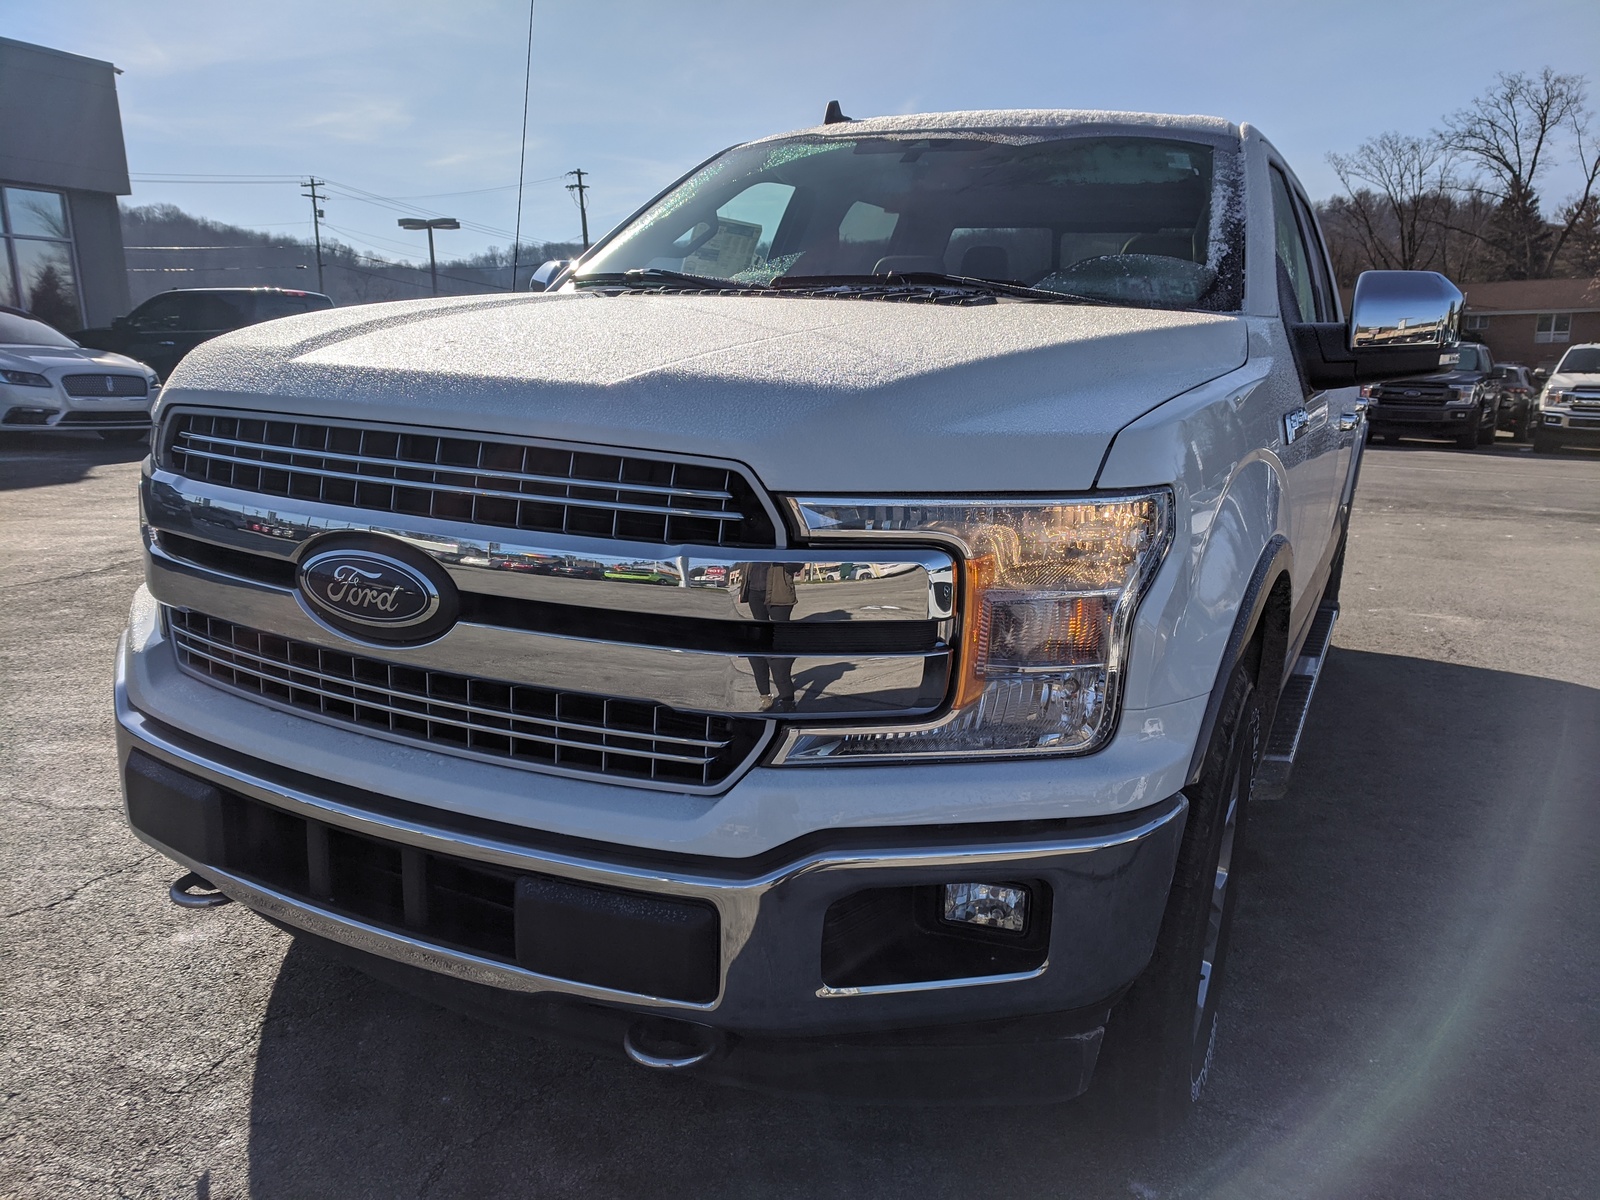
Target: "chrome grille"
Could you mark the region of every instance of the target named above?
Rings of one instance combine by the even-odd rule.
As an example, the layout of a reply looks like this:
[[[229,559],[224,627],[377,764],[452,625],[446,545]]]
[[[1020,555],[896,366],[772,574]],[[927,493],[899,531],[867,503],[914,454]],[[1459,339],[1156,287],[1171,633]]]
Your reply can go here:
[[[144,377],[126,374],[76,374],[64,376],[61,383],[69,396],[86,398],[103,397],[143,397],[148,395],[148,382]]]
[[[163,464],[185,477],[268,495],[385,512],[444,518],[487,526],[677,545],[774,547],[774,528],[750,484],[739,471],[727,467],[477,437],[260,417],[178,412],[168,425]]]
[[[163,610],[181,667],[205,680],[328,721],[448,753],[487,758],[526,767],[689,790],[711,789],[725,782],[751,759],[765,737],[766,722],[684,712],[656,704],[569,692],[409,667],[262,632],[194,611],[169,607]]]
[[[1379,386],[1373,393],[1373,398],[1388,403],[1412,404],[1441,403],[1452,398],[1453,392],[1449,386],[1440,384],[1414,383],[1402,383]]]

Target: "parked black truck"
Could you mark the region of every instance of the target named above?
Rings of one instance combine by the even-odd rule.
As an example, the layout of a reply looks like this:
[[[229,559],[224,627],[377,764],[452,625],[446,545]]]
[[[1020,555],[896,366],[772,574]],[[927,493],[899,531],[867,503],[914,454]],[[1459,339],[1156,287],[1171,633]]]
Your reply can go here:
[[[114,318],[109,327],[77,331],[71,335],[80,345],[126,355],[150,366],[165,380],[187,353],[202,342],[229,331],[276,318],[333,308],[332,299],[320,293],[288,289],[260,287],[244,288],[173,289],[146,300],[126,316]]]
[[[1424,377],[1390,381],[1361,388],[1363,396],[1369,400],[1368,417],[1371,436],[1394,443],[1402,437],[1452,438],[1461,449],[1493,444],[1499,421],[1502,388],[1489,349],[1486,345],[1462,342],[1459,346],[1460,358],[1453,369]]]

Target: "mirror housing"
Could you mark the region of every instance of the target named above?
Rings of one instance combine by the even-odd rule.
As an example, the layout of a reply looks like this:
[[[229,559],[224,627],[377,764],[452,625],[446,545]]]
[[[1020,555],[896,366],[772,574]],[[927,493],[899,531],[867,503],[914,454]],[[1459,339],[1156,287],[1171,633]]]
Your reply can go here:
[[[533,273],[527,285],[527,291],[540,292],[547,290],[555,278],[572,263],[571,259],[551,259],[540,265]]]
[[[111,322],[111,328],[118,331],[127,329],[131,327],[130,318],[125,315],[114,317]]]
[[[1367,271],[1357,279],[1349,325],[1325,323],[1290,325],[1291,336],[1307,382],[1314,388],[1346,387],[1410,375],[1429,374],[1454,364],[1464,298],[1458,288],[1440,273],[1428,271]]]

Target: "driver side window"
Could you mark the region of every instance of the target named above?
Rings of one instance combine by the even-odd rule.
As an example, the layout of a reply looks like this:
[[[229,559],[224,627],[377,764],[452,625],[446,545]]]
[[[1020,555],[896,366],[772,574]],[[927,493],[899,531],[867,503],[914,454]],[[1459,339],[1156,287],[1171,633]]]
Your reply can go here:
[[[143,332],[175,331],[183,327],[180,323],[183,311],[182,298],[176,295],[165,295],[153,299],[140,306],[130,317],[129,322],[132,327]]]
[[[1308,323],[1316,322],[1319,318],[1311,259],[1299,228],[1287,182],[1281,172],[1275,167],[1271,169],[1275,241],[1275,255],[1280,281],[1280,292],[1287,303],[1291,298],[1295,308],[1283,314],[1286,320]]]

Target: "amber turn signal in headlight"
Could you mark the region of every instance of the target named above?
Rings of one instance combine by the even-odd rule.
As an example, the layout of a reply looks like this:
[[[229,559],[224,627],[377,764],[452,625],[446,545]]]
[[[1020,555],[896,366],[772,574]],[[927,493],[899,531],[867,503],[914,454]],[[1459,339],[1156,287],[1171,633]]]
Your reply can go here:
[[[794,763],[870,759],[1089,752],[1104,744],[1114,727],[1128,633],[1137,604],[1171,542],[1171,498],[1165,490],[1131,495],[1058,499],[875,501],[795,500],[790,505],[807,538],[938,540],[956,547],[962,556],[958,675],[948,714],[918,726],[800,730],[786,748],[781,761]]]

